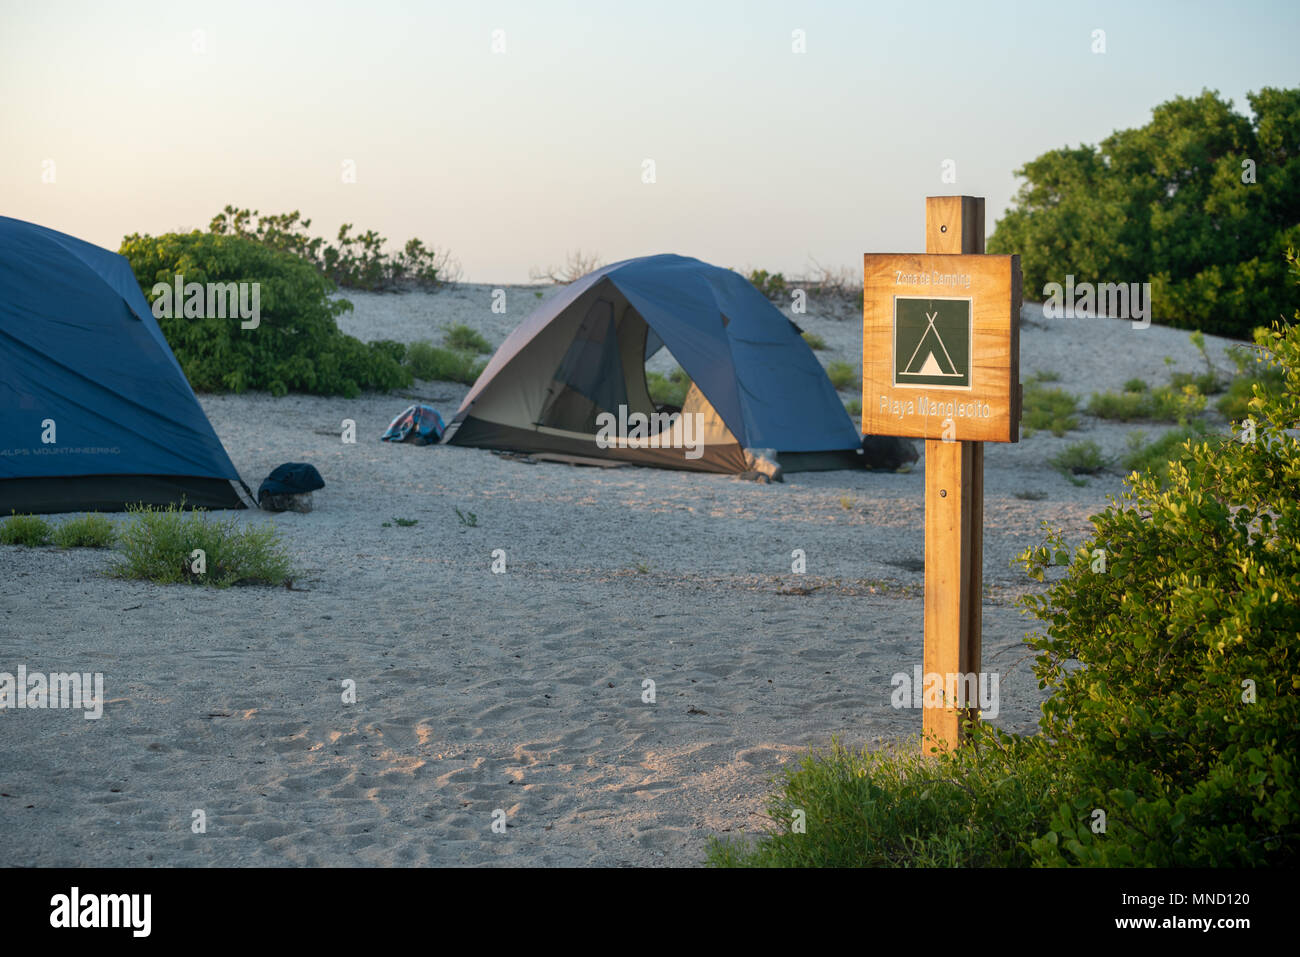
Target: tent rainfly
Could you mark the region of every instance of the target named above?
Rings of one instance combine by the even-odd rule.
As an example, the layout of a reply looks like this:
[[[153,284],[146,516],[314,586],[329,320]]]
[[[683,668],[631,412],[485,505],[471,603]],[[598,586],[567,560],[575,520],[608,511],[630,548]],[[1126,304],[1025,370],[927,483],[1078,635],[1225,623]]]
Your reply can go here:
[[[755,451],[775,452],[784,471],[863,467],[862,438],[823,370],[796,326],[746,279],[732,271],[679,255],[654,255],[606,265],[576,281],[532,312],[502,344],[468,393],[443,440],[452,444],[617,459],[660,467],[739,473],[755,467]],[[665,346],[692,381],[681,409],[656,405],[647,391],[645,362]]]
[[[135,503],[215,508],[245,508],[235,484],[240,479],[167,343],[127,261],[119,255],[51,229],[0,216],[0,514],[81,511],[115,511]]]

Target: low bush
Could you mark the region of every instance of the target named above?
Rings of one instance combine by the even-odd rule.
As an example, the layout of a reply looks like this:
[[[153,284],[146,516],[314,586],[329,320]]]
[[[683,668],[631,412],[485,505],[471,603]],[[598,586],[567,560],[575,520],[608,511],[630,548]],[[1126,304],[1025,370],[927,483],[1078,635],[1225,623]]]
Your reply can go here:
[[[915,744],[854,753],[834,741],[828,750],[809,754],[795,767],[786,770],[766,810],[774,829],[754,846],[714,839],[708,849],[708,863],[713,866],[774,867],[862,867],[883,866],[940,867],[1027,866],[1033,859],[1024,843],[1026,827],[1045,820],[1054,787],[1049,763],[1027,761],[1024,753],[1035,749],[1032,742],[1020,741],[1006,746],[967,750],[939,762],[921,754]],[[804,831],[793,829],[802,812]]]
[[[1160,486],[1167,484],[1171,462],[1181,460],[1187,452],[1187,443],[1199,441],[1206,437],[1206,427],[1198,421],[1166,432],[1151,442],[1145,442],[1139,432],[1130,436],[1128,450],[1121,463],[1127,472],[1137,472],[1151,475]]]
[[[1232,422],[1239,422],[1248,417],[1251,399],[1256,395],[1257,386],[1260,393],[1266,395],[1276,393],[1284,387],[1284,372],[1271,356],[1266,347],[1269,341],[1269,332],[1264,329],[1257,329],[1254,334],[1255,348],[1235,346],[1229,351],[1236,366],[1237,374],[1230,382],[1225,393],[1216,404],[1217,410]]]
[[[116,530],[114,523],[105,516],[97,514],[87,514],[66,521],[53,530],[52,540],[54,544],[63,548],[108,548],[115,542]]]
[[[0,544],[36,547],[50,544],[53,530],[48,522],[40,516],[30,515],[21,515],[14,513],[0,523]]]
[[[406,354],[406,366],[414,377],[422,380],[458,382],[464,384],[473,384],[486,366],[470,353],[438,347],[426,341],[418,341],[408,346]]]
[[[390,289],[405,280],[433,286],[456,281],[460,269],[446,251],[429,246],[417,238],[412,238],[397,252],[388,252],[386,238],[373,230],[354,235],[352,224],[342,224],[333,244],[309,234],[311,220],[302,218],[299,212],[262,216],[257,210],[241,209],[228,205],[208,224],[211,234],[247,239],[278,251],[289,253],[308,263],[340,287],[373,290]]]
[[[410,385],[410,376],[393,356],[395,343],[366,344],[339,331],[335,319],[352,304],[330,296],[336,287],[307,260],[249,239],[195,231],[188,234],[125,237],[120,251],[128,260],[149,301],[170,296],[178,274],[186,283],[258,283],[260,313],[256,326],[245,328],[239,317],[184,316],[177,303],[157,321],[193,389],[215,392],[261,389],[280,396],[289,392],[354,396],[367,389],[384,390]],[[168,311],[155,305],[155,313]]]
[[[747,278],[764,296],[771,300],[778,300],[784,297],[788,287],[785,277],[780,273],[770,273],[766,270],[760,269],[753,269]]]
[[[146,580],[162,584],[188,583],[222,588],[234,585],[291,585],[293,573],[292,564],[273,525],[254,526],[241,524],[236,518],[215,519],[203,510],[186,511],[176,505],[163,508],[136,506],[128,509],[131,520],[124,525],[119,534],[120,557],[109,570],[116,577]]]
[[[1103,470],[1106,466],[1100,447],[1095,441],[1087,440],[1072,444],[1056,455],[1048,459],[1049,463],[1060,472],[1069,475],[1094,474]]]
[[[836,390],[842,390],[860,386],[861,382],[857,369],[851,364],[846,362],[837,360],[829,363],[826,368],[827,375]]]
[[[1220,393],[1224,390],[1225,383],[1218,375],[1212,372],[1200,373],[1187,373],[1180,372],[1171,374],[1171,387],[1177,391],[1185,391],[1189,386],[1199,395],[1208,396]]]
[[[447,348],[457,351],[474,354],[487,354],[493,351],[492,347],[480,333],[465,324],[455,324],[448,329],[444,336],[444,344]]]
[[[1099,393],[1093,393],[1085,410],[1088,414],[1099,418],[1126,422],[1135,420],[1184,422],[1203,411],[1206,405],[1206,399],[1195,384],[1188,383],[1176,388],[1172,385],[1149,390]]]
[[[1022,437],[1029,438],[1038,431],[1046,430],[1058,437],[1064,436],[1066,432],[1078,428],[1078,420],[1075,414],[1077,403],[1074,397],[1058,388],[1046,389],[1032,380],[1023,386],[1022,416],[1021,423]]]

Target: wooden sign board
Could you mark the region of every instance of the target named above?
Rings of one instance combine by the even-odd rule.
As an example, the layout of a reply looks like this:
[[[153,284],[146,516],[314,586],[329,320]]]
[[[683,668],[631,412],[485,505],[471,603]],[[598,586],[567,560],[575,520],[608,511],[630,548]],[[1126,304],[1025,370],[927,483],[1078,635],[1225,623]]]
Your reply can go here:
[[[862,427],[863,433],[951,441],[1018,442],[1021,407],[1018,364],[1021,278],[1018,256],[972,255],[866,254],[864,258],[863,374]]]

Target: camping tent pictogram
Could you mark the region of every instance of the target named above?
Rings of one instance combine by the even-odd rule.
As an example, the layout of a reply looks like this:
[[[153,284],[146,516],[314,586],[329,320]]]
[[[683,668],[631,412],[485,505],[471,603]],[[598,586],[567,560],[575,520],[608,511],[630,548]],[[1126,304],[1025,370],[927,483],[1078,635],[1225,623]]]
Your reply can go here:
[[[928,326],[905,368],[899,375],[924,375],[929,376],[962,377],[963,373],[959,372],[935,326],[934,322],[938,314],[938,311],[925,313]],[[925,359],[917,366],[917,359],[922,353],[923,348],[927,350]],[[935,350],[936,345],[942,354],[944,363],[940,365]]]
[[[951,388],[970,388],[971,316],[969,299],[897,297],[895,304],[894,384],[919,387],[928,385]]]

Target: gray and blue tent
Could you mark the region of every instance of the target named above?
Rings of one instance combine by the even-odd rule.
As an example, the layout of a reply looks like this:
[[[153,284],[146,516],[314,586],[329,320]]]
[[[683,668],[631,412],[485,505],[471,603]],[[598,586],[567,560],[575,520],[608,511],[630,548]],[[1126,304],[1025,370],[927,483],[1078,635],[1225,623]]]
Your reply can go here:
[[[122,509],[132,503],[238,508],[245,506],[234,483],[240,479],[167,343],[127,261],[122,256],[51,229],[0,216],[0,514]]]
[[[785,471],[863,466],[862,438],[829,380],[796,326],[746,279],[732,271],[679,255],[656,255],[610,264],[577,280],[532,312],[501,345],[467,395],[443,440],[451,444],[616,459],[664,467],[739,473],[753,466],[745,450],[775,450]],[[693,383],[680,410],[657,407],[648,393],[644,364],[665,346]],[[601,425],[620,413],[658,414],[661,442],[630,441],[602,446],[596,441]],[[695,412],[703,424],[702,454],[691,458],[680,442],[683,418]]]

